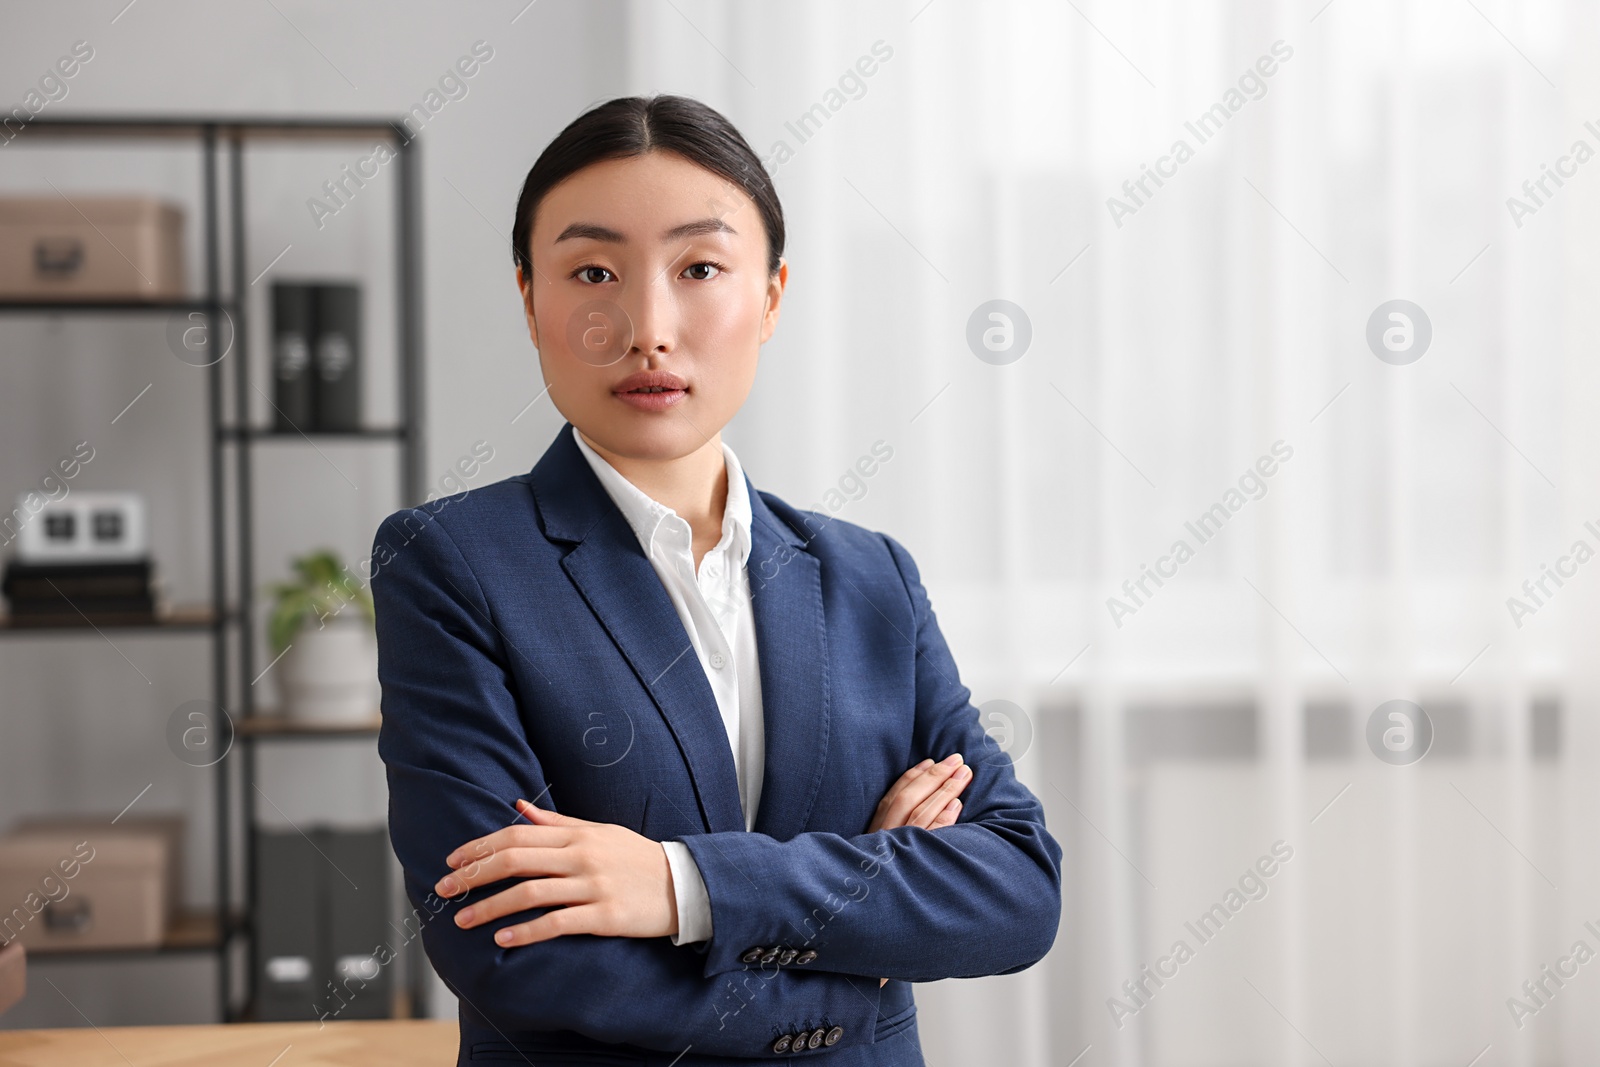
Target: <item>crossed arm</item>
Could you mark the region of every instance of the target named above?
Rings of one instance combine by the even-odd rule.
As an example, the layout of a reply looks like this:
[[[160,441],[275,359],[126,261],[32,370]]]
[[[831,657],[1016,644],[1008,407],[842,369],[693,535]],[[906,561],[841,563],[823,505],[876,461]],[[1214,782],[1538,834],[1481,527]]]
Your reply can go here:
[[[692,1045],[702,1053],[745,1056],[769,1044],[774,1020],[825,1017],[845,1025],[845,1044],[872,1043],[882,976],[924,979],[1022,969],[1041,957],[1054,936],[1059,910],[1059,849],[1045,831],[1036,799],[1015,781],[1009,759],[973,759],[995,749],[980,729],[905,550],[890,542],[917,609],[918,752],[967,752],[976,798],[953,826],[939,801],[939,834],[922,832],[932,823],[893,824],[882,804],[883,827],[857,837],[805,833],[787,843],[750,833],[685,838],[710,892],[716,931],[703,954],[668,942],[676,921],[660,845],[613,824],[591,823],[512,802],[545,794],[545,776],[521,725],[501,639],[475,577],[441,524],[429,521],[409,539],[392,517],[377,534],[387,551],[371,586],[377,609],[384,719],[379,747],[389,778],[391,832],[412,904],[431,913],[421,929],[428,955],[447,984],[477,1011],[509,1029],[570,1029],[597,1039],[676,1053]],[[773,967],[736,985],[724,971],[754,971],[737,958],[748,945],[805,941],[797,931],[823,902],[816,889],[846,876],[882,889],[834,915],[821,931],[816,964],[802,971]],[[516,902],[520,942],[497,944],[498,922],[457,923],[460,906],[487,907]],[[539,905],[502,895],[520,886],[565,882]],[[484,854],[472,846],[513,831],[529,844]],[[906,818],[935,792],[905,788],[899,818]],[[461,866],[459,893],[438,893],[453,855]],[[742,884],[754,871],[776,896],[752,899]],[[1011,937],[995,949],[982,948],[998,923]],[[512,873],[510,853],[545,854]]]
[[[706,954],[707,977],[739,968],[745,945],[806,944],[818,954],[807,968],[849,974],[874,974],[913,982],[1012,973],[1041,960],[1053,942],[1060,918],[1060,847],[1046,830],[1040,801],[1015,777],[1013,763],[984,730],[940,630],[914,560],[896,540],[883,534],[911,599],[914,621],[916,710],[913,753],[961,752],[974,773],[959,821],[932,834],[908,825],[852,836],[812,831],[781,842],[762,834],[714,833],[683,838],[707,886],[715,931]]]

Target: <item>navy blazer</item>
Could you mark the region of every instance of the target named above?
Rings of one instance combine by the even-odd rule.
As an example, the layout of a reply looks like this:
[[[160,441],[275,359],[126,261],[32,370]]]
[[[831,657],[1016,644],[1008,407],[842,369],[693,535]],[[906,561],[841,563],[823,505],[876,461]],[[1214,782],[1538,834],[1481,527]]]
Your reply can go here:
[[[753,832],[745,829],[731,748],[713,693],[668,595],[627,522],[581,455],[567,422],[531,472],[390,515],[376,533],[372,563],[382,701],[379,749],[389,784],[389,831],[428,958],[460,1002],[461,1063],[502,1058],[547,1063],[722,1065],[766,1062],[800,1038],[833,1065],[921,1065],[910,983],[1017,972],[1040,960],[1053,943],[1060,917],[1060,847],[1046,829],[1041,805],[979,722],[909,553],[892,537],[790,505],[747,484],[753,513],[749,573],[765,721],[765,781]],[[706,882],[715,932],[709,941],[675,947],[669,939],[571,935],[507,950],[492,941],[495,930],[549,911],[536,907],[464,931],[452,919],[460,907],[516,884],[511,878],[445,901],[431,892],[454,848],[514,822],[518,797],[582,819],[620,824],[654,840],[683,840]],[[912,826],[865,833],[885,790],[911,765],[959,751],[974,770],[957,824],[934,831]]]

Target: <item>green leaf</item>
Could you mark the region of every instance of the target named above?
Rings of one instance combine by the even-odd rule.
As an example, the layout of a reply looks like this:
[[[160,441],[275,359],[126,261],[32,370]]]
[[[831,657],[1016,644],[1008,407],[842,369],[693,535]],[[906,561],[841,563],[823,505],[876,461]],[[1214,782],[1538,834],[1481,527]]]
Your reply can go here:
[[[265,590],[274,600],[268,623],[268,636],[273,656],[281,655],[292,643],[296,634],[309,625],[321,625],[327,620],[353,609],[370,625],[375,616],[370,592],[361,577],[349,571],[335,551],[323,548],[291,560],[291,567],[298,580],[272,583]]]

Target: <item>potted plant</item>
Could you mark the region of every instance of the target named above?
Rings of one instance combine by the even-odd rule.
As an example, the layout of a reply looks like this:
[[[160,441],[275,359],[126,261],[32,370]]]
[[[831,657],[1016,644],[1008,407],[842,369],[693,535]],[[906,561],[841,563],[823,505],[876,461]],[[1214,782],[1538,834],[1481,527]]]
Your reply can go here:
[[[285,718],[297,722],[329,726],[374,720],[378,703],[377,655],[371,594],[331,550],[316,550],[291,561],[297,579],[268,587],[275,601],[267,630],[272,652],[279,660],[279,680]]]

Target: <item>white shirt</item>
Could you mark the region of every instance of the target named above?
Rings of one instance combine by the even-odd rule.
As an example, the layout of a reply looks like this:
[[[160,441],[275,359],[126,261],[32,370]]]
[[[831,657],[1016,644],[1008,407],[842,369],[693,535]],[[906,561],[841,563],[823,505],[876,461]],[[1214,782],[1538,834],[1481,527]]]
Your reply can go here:
[[[686,520],[633,485],[587,443],[575,427],[574,438],[598,478],[628,522],[671,599],[711,687],[730,741],[747,829],[753,829],[764,776],[764,720],[750,588],[746,566],[751,546],[752,510],[742,469],[732,449],[723,441],[727,488],[721,539],[705,555],[696,573],[692,550],[692,532]],[[672,875],[679,931],[671,939],[677,945],[710,939],[713,933],[709,898],[702,877],[686,846],[679,841],[662,842]]]

